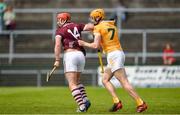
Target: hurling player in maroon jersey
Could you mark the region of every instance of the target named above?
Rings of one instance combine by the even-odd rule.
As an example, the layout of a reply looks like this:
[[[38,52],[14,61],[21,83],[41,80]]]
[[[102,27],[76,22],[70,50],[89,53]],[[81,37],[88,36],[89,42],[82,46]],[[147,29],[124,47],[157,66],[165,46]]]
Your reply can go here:
[[[78,106],[78,108],[77,112],[86,112],[90,106],[91,104],[88,98],[84,87],[83,84],[80,83],[80,77],[81,73],[84,69],[85,63],[85,49],[81,46],[79,46],[78,41],[79,40],[81,39],[81,32],[84,31],[89,30],[93,30],[94,27],[93,24],[78,24],[70,21],[71,19],[71,17],[69,13],[63,12],[65,13],[58,13],[57,16],[57,24],[58,26],[56,31],[55,42],[55,46],[54,50],[55,56],[55,61],[54,65],[55,67],[59,67],[60,65],[60,61],[61,47],[63,47],[64,54],[63,58],[64,70],[65,76],[67,80],[69,85],[69,89],[71,90],[72,95]]]

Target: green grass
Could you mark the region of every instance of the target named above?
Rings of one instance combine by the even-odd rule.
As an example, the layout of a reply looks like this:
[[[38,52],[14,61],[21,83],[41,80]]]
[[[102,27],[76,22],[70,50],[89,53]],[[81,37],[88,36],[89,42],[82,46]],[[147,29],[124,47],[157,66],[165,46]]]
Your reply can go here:
[[[44,87],[40,88],[32,87],[0,87],[0,114],[78,114],[74,111],[76,111],[76,105],[72,97],[70,92],[67,87]],[[147,102],[149,109],[143,113],[146,114],[180,114],[180,88],[144,88],[140,89],[136,89],[143,99]],[[87,92],[92,104],[91,108],[88,110],[87,114],[111,114],[113,113],[108,112],[109,106],[110,108],[112,104],[112,100],[111,97],[108,93],[104,88],[94,87],[87,87]],[[113,114],[138,114],[135,112],[136,107],[135,103],[131,98],[125,91],[120,88],[119,87],[117,91],[119,96],[123,103],[123,109]]]

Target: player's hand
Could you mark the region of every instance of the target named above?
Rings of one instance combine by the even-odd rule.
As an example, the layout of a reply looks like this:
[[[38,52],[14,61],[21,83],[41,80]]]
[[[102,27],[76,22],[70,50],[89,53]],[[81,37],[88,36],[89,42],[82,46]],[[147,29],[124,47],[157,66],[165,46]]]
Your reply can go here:
[[[60,61],[58,60],[57,59],[54,63],[54,67],[59,67],[60,65]]]
[[[80,46],[84,46],[84,41],[80,40],[78,40],[79,47]]]

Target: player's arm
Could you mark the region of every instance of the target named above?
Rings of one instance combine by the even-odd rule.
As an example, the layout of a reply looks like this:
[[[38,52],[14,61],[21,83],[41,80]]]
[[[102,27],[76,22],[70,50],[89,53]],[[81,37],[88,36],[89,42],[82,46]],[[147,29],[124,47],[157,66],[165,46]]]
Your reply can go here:
[[[78,40],[79,45],[82,46],[88,47],[91,48],[96,49],[100,47],[100,43],[101,37],[100,33],[94,33],[94,41],[91,43],[86,42],[81,40]]]
[[[62,37],[60,35],[56,35],[55,38],[55,45],[54,49],[55,57],[55,61],[54,66],[59,67],[60,63],[60,59],[61,47],[61,41]]]
[[[83,29],[83,31],[92,31],[94,28],[94,24],[90,23],[87,24],[86,23]]]

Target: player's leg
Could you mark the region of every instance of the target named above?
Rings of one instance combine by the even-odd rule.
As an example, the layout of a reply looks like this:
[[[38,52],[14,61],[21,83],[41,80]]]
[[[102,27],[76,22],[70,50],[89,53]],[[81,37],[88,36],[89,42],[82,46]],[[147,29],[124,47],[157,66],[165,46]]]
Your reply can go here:
[[[77,69],[77,64],[78,66],[77,60],[78,54],[77,56],[76,52],[66,52],[64,55],[64,69],[65,75],[69,85],[69,89],[71,90],[72,95],[74,99],[78,105],[79,106],[78,108],[78,112],[85,112],[86,110],[85,104],[84,104],[82,96],[80,91],[78,87],[78,73],[79,73]]]
[[[126,69],[122,68],[120,69],[119,69],[114,72],[114,76],[119,80],[122,86],[130,95],[136,102],[137,104],[137,112],[141,112],[147,109],[147,105],[145,103],[140,97],[129,82],[126,75],[125,70]]]
[[[89,100],[84,86],[80,81],[81,74],[84,70],[85,62],[85,58],[84,54],[80,51],[79,50],[76,54],[78,55],[77,63],[78,63],[77,69],[78,73],[77,77],[78,75],[78,82],[77,80],[79,90],[80,90],[83,100],[83,103],[84,101],[86,108],[86,112],[88,110],[91,105],[90,100]]]
[[[114,112],[122,108],[122,106],[121,102],[118,97],[116,93],[115,88],[111,82],[110,81],[111,77],[112,79],[112,73],[110,69],[111,68],[106,68],[104,73],[103,76],[102,82],[105,87],[112,96],[113,98],[113,103],[114,103],[112,107],[112,109],[111,107],[109,111]]]
[[[81,83],[80,79],[81,73],[79,72],[77,76],[78,76],[77,83],[78,83],[78,87],[80,91],[84,102],[87,100],[88,100],[85,88],[83,84]]]
[[[89,100],[84,86],[80,81],[80,77],[81,73],[79,71],[78,76],[78,82],[77,80],[79,90],[80,90],[83,100],[83,102],[84,102],[86,107],[86,111],[90,108],[91,104],[90,100]]]
[[[113,97],[119,98],[118,97],[115,91],[115,87],[113,85],[110,81],[110,80],[112,77],[112,73],[110,69],[108,68],[106,68],[104,74],[103,75],[102,82],[105,87],[109,92],[112,96]]]
[[[144,104],[144,102],[142,100],[135,91],[131,84],[129,83],[125,72],[124,65],[125,60],[125,56],[123,51],[117,51],[119,50],[112,52],[108,55],[109,66],[111,67],[111,70],[113,74],[120,82],[123,88],[134,98],[137,103],[138,108],[137,111],[139,112],[143,111],[143,110],[140,106]],[[145,110],[146,108],[143,109]]]
[[[78,87],[81,92],[84,103],[85,102],[89,100],[84,86],[81,82],[80,84],[79,82]]]
[[[69,89],[71,90],[72,95],[74,99],[78,105],[81,112],[82,110],[82,112],[87,110],[86,109],[84,102],[83,101],[83,99],[81,93],[78,86],[77,80],[78,76],[77,78],[77,72],[66,72],[65,75],[69,85]]]

